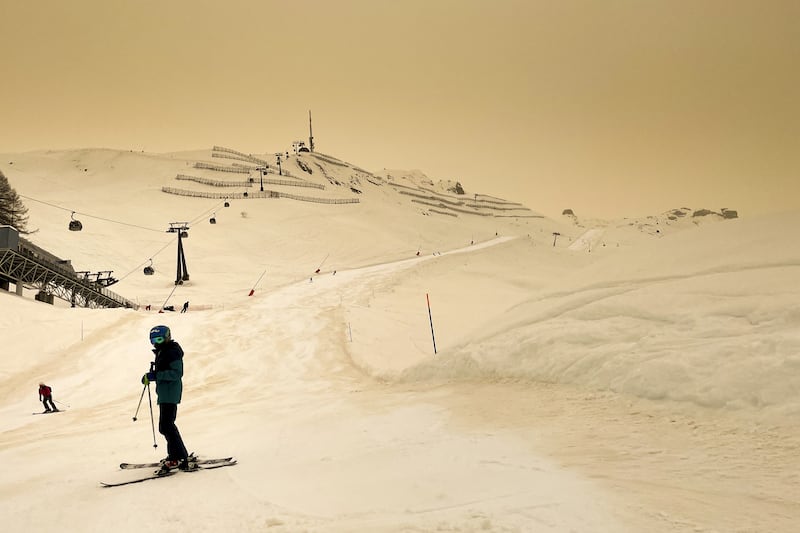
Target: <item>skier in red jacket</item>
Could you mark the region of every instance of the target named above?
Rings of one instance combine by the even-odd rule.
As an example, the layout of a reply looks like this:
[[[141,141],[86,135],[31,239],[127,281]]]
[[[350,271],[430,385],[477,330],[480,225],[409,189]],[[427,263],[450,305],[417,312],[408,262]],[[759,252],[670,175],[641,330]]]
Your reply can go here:
[[[39,384],[39,399],[43,404],[46,412],[58,412],[59,410],[54,404],[52,397],[52,388],[41,382]]]

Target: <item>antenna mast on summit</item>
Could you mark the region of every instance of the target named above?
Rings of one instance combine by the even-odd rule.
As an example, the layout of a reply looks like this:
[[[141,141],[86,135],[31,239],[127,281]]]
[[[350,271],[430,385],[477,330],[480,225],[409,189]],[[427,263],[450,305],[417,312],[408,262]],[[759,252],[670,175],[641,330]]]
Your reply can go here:
[[[311,112],[309,109],[309,148],[310,152],[314,152],[314,145],[312,127]]]

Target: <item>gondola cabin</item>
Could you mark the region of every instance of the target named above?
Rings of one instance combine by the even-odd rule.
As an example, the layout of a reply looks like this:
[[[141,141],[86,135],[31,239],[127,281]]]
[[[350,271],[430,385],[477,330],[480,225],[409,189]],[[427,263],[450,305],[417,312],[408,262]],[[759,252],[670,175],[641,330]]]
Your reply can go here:
[[[74,211],[71,216],[71,220],[68,227],[70,231],[81,231],[82,229],[82,223],[78,220],[74,219],[74,213],[75,215]]]

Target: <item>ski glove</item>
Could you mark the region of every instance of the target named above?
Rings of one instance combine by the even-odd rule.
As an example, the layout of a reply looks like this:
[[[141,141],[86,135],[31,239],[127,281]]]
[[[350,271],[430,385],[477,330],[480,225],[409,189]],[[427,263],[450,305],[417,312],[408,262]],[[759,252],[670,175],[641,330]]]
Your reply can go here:
[[[147,385],[151,382],[155,382],[156,380],[156,373],[154,372],[148,372],[142,376],[142,380],[141,381],[143,385]]]

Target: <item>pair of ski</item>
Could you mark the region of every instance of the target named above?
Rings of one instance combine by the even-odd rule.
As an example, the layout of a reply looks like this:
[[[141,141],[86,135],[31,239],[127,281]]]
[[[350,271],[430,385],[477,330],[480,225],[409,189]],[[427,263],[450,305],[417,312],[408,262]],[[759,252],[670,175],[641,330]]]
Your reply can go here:
[[[196,459],[190,462],[191,468],[186,472],[194,472],[200,470],[206,470],[236,465],[237,463],[236,459],[232,457],[223,457],[225,458],[203,459]],[[101,482],[101,486],[106,487],[114,487],[147,481],[171,476],[181,471],[178,469],[173,469],[166,472],[154,471],[145,476],[118,482]],[[162,465],[159,463],[122,463],[119,465],[122,470],[137,469],[158,468]]]

